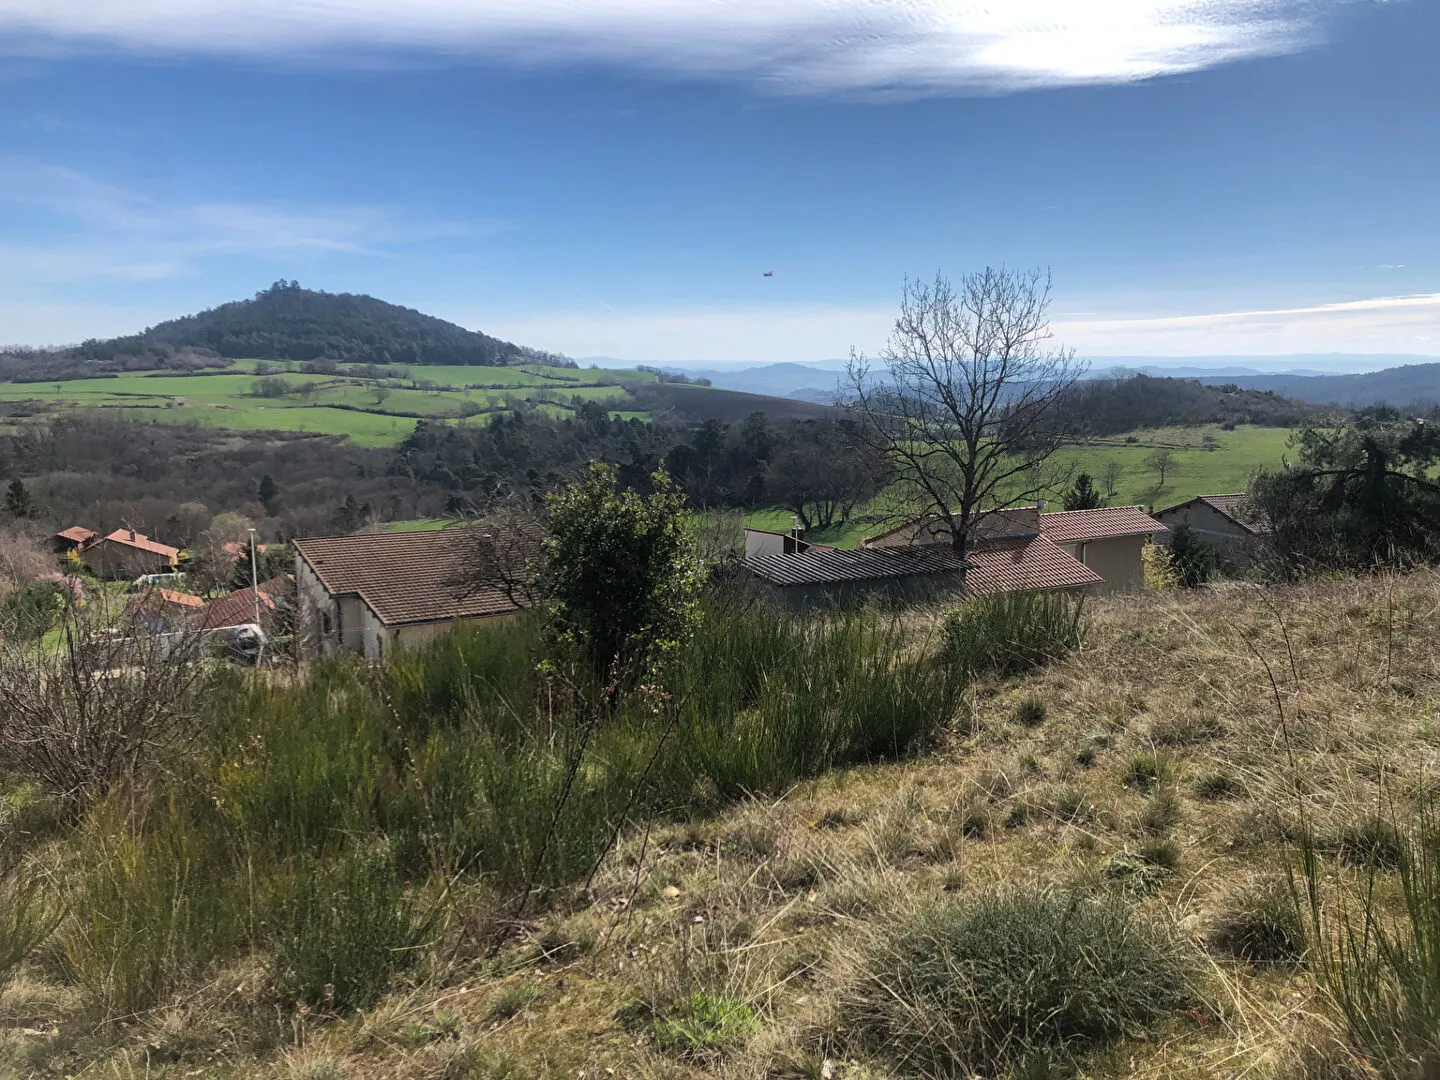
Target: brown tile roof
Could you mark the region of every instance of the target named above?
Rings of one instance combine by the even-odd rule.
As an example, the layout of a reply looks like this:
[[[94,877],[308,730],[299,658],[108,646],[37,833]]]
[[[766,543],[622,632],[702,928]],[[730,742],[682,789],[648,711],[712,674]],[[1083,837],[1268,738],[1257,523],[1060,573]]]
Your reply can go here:
[[[1103,580],[1099,575],[1059,548],[1045,536],[1019,536],[982,540],[968,554],[971,568],[967,577],[967,589],[976,593],[1063,589],[1096,584]]]
[[[763,580],[778,586],[786,586],[866,581],[938,573],[956,573],[962,565],[949,548],[926,547],[922,548],[887,548],[844,550],[812,548],[806,552],[757,556],[746,560],[746,567]]]
[[[1272,528],[1269,522],[1247,493],[1225,494],[1200,496],[1164,509],[1157,513],[1166,514],[1198,503],[1202,503],[1253,534],[1261,535],[1270,533]]]
[[[78,544],[82,544],[96,537],[96,533],[92,530],[76,525],[56,533],[57,537],[73,541]]]
[[[376,533],[294,540],[293,547],[314,571],[331,595],[358,595],[386,626],[508,614],[521,607],[499,585],[466,586],[462,578],[473,568],[480,546],[475,540],[488,529],[466,528],[419,532]]]
[[[1121,506],[1040,514],[1039,530],[1048,539],[1056,543],[1062,543],[1162,533],[1169,530],[1138,507]]]
[[[132,596],[125,608],[126,615],[132,617],[142,614],[150,615],[163,612],[167,606],[198,609],[205,607],[205,601],[200,597],[164,588],[155,588]]]
[[[196,615],[192,624],[195,629],[213,629],[248,624],[255,621],[255,592],[249,586],[212,602]],[[292,583],[288,576],[282,575],[259,584],[258,588],[262,623],[268,621],[268,617],[276,610],[278,601],[290,591]]]
[[[178,557],[179,549],[155,541],[143,534],[127,529],[117,529],[96,543],[113,542],[166,557],[173,562]]]

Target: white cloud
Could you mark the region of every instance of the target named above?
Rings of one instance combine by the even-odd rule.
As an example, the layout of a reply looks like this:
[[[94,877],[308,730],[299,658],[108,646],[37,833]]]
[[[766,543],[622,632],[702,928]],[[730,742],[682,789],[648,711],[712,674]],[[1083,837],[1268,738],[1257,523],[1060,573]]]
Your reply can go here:
[[[742,78],[785,92],[886,91],[1004,91],[1031,87],[1123,82],[1206,68],[1227,61],[1294,51],[1317,39],[1323,19],[1337,0],[585,0],[184,0],[0,0],[0,32],[13,52],[114,47],[149,54],[198,54],[305,59],[416,50],[451,56],[483,54],[518,63],[605,62],[673,74]]]
[[[608,355],[639,363],[710,364],[732,362],[816,361],[847,356],[852,346],[873,355],[883,345],[893,323],[894,309],[797,306],[610,313],[557,312],[510,319],[499,313],[461,309],[437,310],[436,314],[508,339],[577,356]],[[1336,352],[1440,354],[1440,293],[1411,296],[1377,298],[1292,308],[1175,316],[1056,315],[1052,325],[1057,343],[1076,347],[1083,356],[1153,356],[1270,355]]]
[[[214,256],[247,255],[289,259],[338,253],[384,255],[403,245],[446,237],[477,237],[504,227],[498,222],[447,222],[412,219],[378,207],[301,207],[227,201],[187,202],[162,201],[99,181],[74,170],[21,157],[0,157],[0,202],[53,217],[60,225],[47,231],[50,238],[43,247],[13,235],[31,224],[23,215],[6,215],[12,235],[8,243],[0,233],[0,280],[16,275],[31,281],[76,281],[95,277],[139,281],[180,276],[193,271],[199,260]]]
[[[1309,306],[1192,315],[1091,318],[1060,317],[1055,320],[1054,329],[1058,338],[1094,355],[1148,355],[1273,354],[1311,352],[1367,352],[1440,354],[1440,293],[1362,299]]]

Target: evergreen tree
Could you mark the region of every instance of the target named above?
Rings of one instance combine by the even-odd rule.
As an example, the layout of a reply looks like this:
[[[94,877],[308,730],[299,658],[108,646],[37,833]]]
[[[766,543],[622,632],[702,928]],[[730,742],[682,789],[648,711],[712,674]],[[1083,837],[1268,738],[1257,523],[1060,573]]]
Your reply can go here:
[[[1192,588],[1209,580],[1216,572],[1218,560],[1216,552],[1212,545],[1195,533],[1188,522],[1182,522],[1172,532],[1169,545],[1171,565],[1181,585]]]
[[[1076,479],[1075,486],[1063,495],[1063,506],[1065,511],[1094,509],[1100,507],[1102,500],[1100,492],[1096,489],[1092,477],[1087,473],[1080,473]]]
[[[27,518],[32,516],[35,509],[32,497],[22,480],[17,477],[11,481],[7,489],[5,497],[5,508],[8,513],[17,518]]]

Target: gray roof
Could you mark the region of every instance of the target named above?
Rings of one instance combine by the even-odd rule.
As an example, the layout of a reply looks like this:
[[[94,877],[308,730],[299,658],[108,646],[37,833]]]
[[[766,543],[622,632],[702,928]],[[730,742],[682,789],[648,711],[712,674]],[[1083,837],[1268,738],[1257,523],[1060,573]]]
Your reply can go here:
[[[746,560],[747,569],[772,585],[785,586],[866,581],[917,575],[958,572],[964,564],[949,547],[924,548],[876,548],[852,550],[823,550],[816,548],[800,553],[756,556]]]

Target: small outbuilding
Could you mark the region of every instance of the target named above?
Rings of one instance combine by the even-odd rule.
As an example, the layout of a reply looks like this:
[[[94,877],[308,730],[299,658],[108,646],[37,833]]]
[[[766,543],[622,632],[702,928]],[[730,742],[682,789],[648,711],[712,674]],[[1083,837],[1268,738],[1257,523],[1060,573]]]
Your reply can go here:
[[[1138,507],[1122,506],[1039,514],[1038,526],[1042,535],[1102,578],[1095,590],[1105,592],[1137,591],[1144,588],[1144,569],[1142,554],[1144,544],[1169,532],[1165,525]]]
[[[109,580],[132,579],[145,575],[171,572],[178,566],[180,550],[156,541],[132,529],[118,529],[102,538],[91,542],[79,549],[81,558],[97,577]]]
[[[1244,563],[1250,559],[1272,531],[1269,521],[1248,495],[1243,493],[1200,496],[1156,512],[1155,518],[1172,530],[1182,524],[1187,524],[1196,536],[1206,541],[1222,556],[1233,563]]]
[[[77,525],[58,532],[52,539],[52,546],[54,551],[60,554],[82,548],[97,538],[95,531]]]

